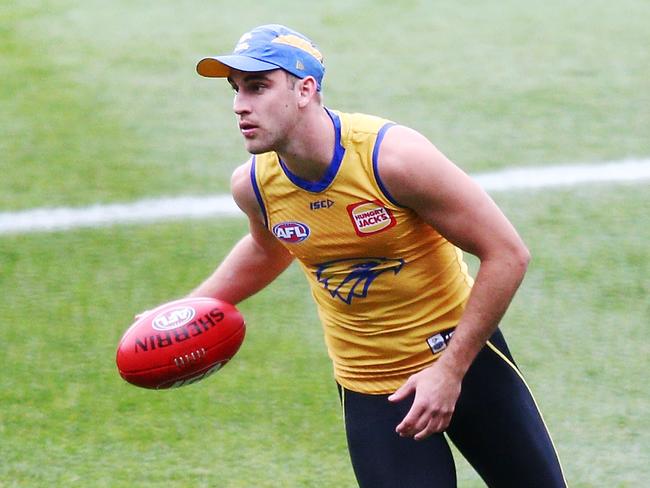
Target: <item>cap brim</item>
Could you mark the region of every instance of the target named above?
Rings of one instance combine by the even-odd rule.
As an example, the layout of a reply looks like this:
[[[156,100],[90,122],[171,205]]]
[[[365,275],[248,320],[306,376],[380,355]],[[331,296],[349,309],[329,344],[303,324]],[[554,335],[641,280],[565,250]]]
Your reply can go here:
[[[245,56],[237,55],[224,55],[226,56],[211,57],[202,59],[197,65],[196,69],[199,74],[206,77],[216,77],[214,78],[228,77],[232,69],[247,72],[257,72],[273,70],[279,68],[277,65]]]

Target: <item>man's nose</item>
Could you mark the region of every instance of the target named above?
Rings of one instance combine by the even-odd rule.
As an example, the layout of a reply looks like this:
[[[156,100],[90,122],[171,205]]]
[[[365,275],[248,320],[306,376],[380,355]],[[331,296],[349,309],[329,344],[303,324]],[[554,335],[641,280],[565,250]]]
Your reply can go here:
[[[247,102],[245,97],[239,92],[236,92],[233,101],[233,111],[238,115],[249,112],[250,110],[249,104]]]

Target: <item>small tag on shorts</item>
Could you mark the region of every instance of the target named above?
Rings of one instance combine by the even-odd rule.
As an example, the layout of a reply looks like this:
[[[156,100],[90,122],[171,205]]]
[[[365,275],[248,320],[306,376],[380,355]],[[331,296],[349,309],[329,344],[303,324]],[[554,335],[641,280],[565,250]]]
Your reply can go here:
[[[427,339],[427,343],[434,354],[436,354],[442,351],[446,348],[454,333],[454,329],[447,329],[449,330],[442,331],[432,336]]]

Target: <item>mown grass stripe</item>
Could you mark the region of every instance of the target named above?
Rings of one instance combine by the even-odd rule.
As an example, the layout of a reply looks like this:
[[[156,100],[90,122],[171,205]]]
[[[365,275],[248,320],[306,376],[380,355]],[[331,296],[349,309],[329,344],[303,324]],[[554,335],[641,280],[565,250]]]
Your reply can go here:
[[[55,231],[85,227],[98,227],[119,224],[150,222],[184,218],[194,218],[238,216],[241,212],[229,195],[214,195],[203,197],[171,197],[142,200],[130,203],[120,203],[73,208],[69,207],[49,208],[38,208],[15,212],[0,213],[0,234],[14,234],[49,231]],[[513,168],[487,173],[475,174],[474,178],[488,191],[493,192],[522,189],[530,189],[567,186],[598,182],[639,182],[650,179],[650,159],[628,159],[599,164],[565,165],[528,168]]]

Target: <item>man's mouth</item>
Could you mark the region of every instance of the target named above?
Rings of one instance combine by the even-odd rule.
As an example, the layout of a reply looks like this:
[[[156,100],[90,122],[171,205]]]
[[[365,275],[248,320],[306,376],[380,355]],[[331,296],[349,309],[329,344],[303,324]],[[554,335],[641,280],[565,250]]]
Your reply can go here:
[[[254,134],[257,127],[256,125],[249,122],[240,122],[239,125],[240,131],[244,137],[252,137]]]

